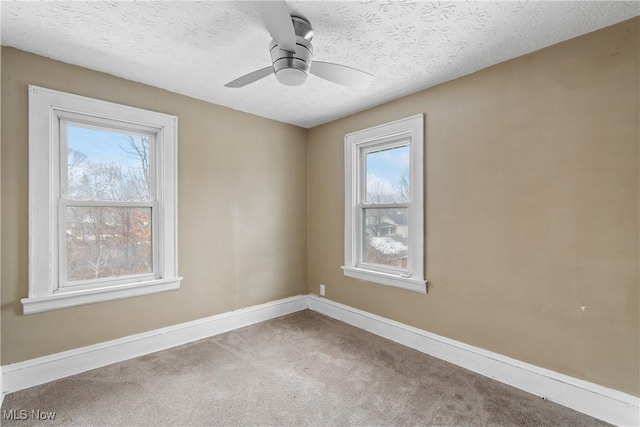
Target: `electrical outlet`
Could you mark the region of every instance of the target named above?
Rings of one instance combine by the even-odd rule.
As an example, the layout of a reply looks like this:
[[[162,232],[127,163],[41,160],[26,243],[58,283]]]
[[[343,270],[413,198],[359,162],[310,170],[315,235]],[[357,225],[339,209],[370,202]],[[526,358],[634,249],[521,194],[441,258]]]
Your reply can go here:
[[[324,284],[320,284],[319,292],[320,296],[325,296],[325,286]]]

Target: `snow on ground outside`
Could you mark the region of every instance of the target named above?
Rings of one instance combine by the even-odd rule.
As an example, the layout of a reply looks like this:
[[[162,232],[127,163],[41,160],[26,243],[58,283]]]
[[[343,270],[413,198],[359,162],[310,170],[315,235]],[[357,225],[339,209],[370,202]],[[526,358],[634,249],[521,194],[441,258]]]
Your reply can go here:
[[[408,247],[404,244],[400,242],[396,241],[390,237],[386,236],[377,236],[370,238],[370,244],[378,251],[387,255],[399,255],[404,253],[407,251]]]

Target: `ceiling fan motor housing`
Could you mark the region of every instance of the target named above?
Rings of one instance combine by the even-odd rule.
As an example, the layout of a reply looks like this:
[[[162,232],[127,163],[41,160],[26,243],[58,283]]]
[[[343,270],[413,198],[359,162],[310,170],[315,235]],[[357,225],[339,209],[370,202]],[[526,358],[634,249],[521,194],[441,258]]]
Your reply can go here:
[[[313,33],[311,25],[306,19],[295,16],[291,17],[293,23],[296,39],[296,52],[291,52],[279,48],[278,44],[273,40],[270,45],[270,50],[274,72],[278,81],[285,85],[294,86],[298,86],[305,82],[309,72],[313,54],[312,46],[310,42],[313,37]]]

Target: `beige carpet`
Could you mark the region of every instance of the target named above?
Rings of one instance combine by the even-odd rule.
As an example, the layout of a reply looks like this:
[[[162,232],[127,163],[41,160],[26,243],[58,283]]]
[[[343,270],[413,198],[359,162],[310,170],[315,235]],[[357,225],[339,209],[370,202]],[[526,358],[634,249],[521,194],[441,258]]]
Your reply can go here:
[[[1,425],[154,425],[226,425],[317,425],[330,426],[353,425],[504,426],[594,426],[606,424],[587,416],[310,311],[304,311],[172,349],[116,364],[11,394],[5,397],[2,410],[27,410],[27,421],[3,420]],[[57,413],[54,421],[36,421],[31,418],[31,410]]]

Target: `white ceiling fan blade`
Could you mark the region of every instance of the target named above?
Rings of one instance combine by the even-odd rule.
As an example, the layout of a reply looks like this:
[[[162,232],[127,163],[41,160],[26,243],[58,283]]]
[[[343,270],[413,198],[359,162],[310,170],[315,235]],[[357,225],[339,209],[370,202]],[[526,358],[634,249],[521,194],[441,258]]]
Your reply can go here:
[[[310,73],[327,80],[338,84],[357,89],[365,89],[373,80],[374,76],[368,73],[346,66],[338,64],[320,61],[313,61],[310,68]]]
[[[273,73],[273,66],[269,66],[262,69],[260,69],[240,77],[224,85],[225,87],[234,88],[239,88],[259,80]]]
[[[279,48],[291,52],[296,52],[296,39],[293,25],[290,13],[284,1],[255,1],[254,4],[272,38],[278,44]]]

